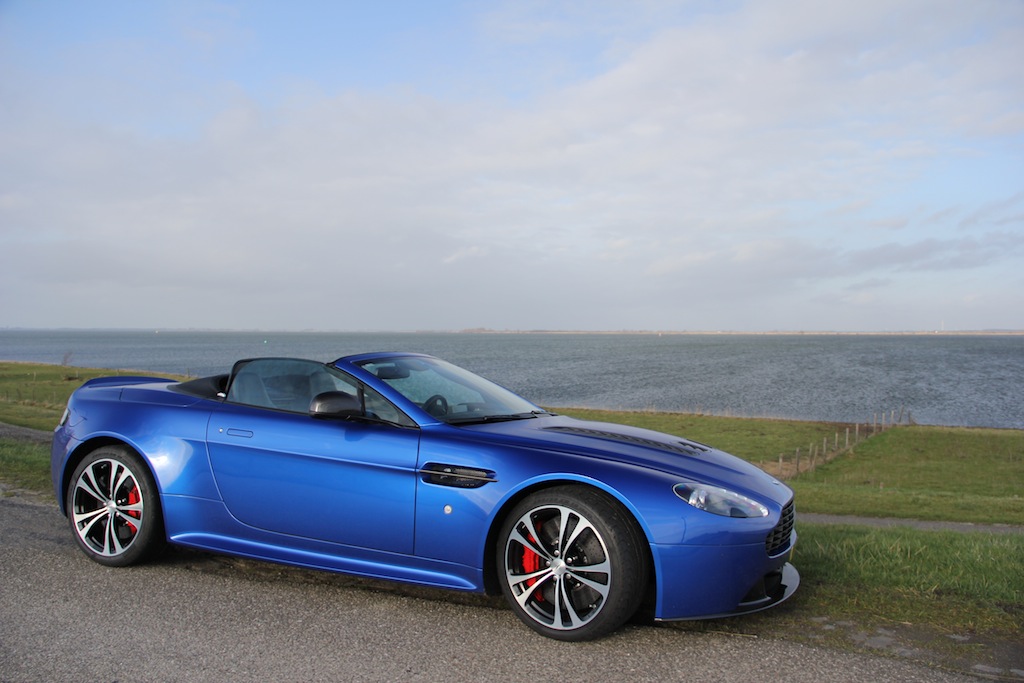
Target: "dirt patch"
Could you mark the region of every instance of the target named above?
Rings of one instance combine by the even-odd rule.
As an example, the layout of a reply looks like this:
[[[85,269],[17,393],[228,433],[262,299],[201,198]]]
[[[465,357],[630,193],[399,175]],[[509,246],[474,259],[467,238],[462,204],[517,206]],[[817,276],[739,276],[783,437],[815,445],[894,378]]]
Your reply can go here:
[[[978,634],[947,632],[930,625],[895,623],[869,627],[851,620],[834,620],[826,616],[807,618],[805,632],[794,636],[813,642],[821,642],[923,663],[943,669],[967,673],[997,680],[1024,681],[1024,642],[993,638]]]

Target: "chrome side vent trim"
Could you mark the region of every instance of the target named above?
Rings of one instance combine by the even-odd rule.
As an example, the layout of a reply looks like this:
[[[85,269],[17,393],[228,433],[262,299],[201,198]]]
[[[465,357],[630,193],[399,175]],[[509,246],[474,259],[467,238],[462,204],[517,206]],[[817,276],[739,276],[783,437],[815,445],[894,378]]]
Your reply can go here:
[[[448,464],[438,463],[428,463],[418,470],[423,482],[444,486],[467,489],[478,488],[497,481],[496,474],[491,471]]]

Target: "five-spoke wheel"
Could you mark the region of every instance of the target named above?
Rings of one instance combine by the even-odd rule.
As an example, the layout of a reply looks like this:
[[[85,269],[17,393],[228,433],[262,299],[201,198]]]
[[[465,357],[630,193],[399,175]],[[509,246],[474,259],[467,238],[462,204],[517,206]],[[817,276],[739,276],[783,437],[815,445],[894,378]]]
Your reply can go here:
[[[648,561],[637,525],[618,504],[600,492],[581,486],[565,486],[541,491],[528,497],[512,511],[502,530],[498,548],[500,584],[512,608],[525,623],[542,634],[560,640],[585,640],[599,637],[617,628],[636,612],[643,597],[648,571]]]
[[[80,463],[73,474],[67,496],[68,517],[76,539],[86,554],[99,563],[112,566],[121,566],[135,563],[160,547],[164,541],[159,499],[148,468],[132,453],[121,447],[105,447],[93,452]]]

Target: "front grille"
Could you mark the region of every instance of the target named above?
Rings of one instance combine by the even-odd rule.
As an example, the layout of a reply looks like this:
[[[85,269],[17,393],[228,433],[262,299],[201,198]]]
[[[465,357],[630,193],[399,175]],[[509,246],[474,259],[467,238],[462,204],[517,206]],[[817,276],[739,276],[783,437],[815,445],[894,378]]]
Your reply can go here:
[[[768,556],[775,556],[785,549],[790,540],[795,520],[795,507],[793,499],[783,507],[779,522],[768,535],[766,539],[766,548]]]

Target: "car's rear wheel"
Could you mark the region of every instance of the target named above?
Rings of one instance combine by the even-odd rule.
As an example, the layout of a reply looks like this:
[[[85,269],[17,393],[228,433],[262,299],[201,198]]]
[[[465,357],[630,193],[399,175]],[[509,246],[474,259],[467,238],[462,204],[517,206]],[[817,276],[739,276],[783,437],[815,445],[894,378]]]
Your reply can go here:
[[[527,497],[511,512],[502,528],[497,549],[499,580],[507,600],[522,621],[541,634],[558,640],[577,641],[598,638],[618,628],[636,612],[643,598],[648,572],[648,558],[641,533],[635,522],[618,503],[599,491],[583,486],[564,486],[541,491]]]
[[[75,468],[67,494],[66,505],[69,521],[79,546],[92,559],[107,566],[124,566],[139,562],[159,550],[165,543],[159,497],[148,467],[134,453],[124,447],[107,446],[92,452]]]

